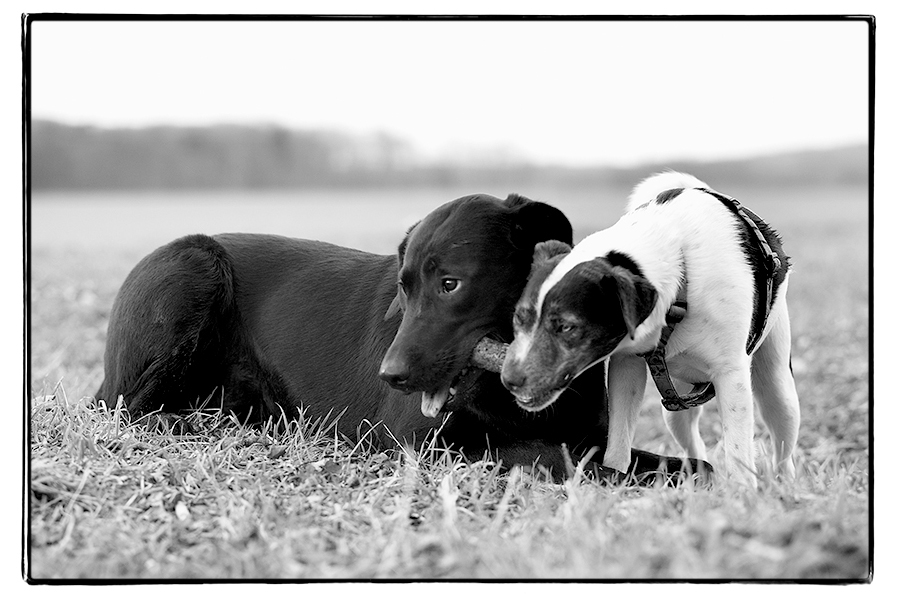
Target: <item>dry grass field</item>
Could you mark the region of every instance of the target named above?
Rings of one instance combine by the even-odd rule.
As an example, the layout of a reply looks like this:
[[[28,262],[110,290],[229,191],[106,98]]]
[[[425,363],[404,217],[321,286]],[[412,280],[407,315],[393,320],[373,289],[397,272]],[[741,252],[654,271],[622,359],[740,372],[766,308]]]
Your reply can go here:
[[[132,265],[153,246],[211,219],[213,230],[241,229],[212,207],[173,199],[161,205],[159,222],[123,211],[110,222],[96,223],[85,199],[34,199],[30,325],[30,479],[27,563],[31,579],[221,579],[616,579],[861,581],[870,577],[870,359],[868,212],[866,189],[736,189],[718,185],[769,220],[782,233],[795,266],[789,297],[794,341],[793,366],[801,399],[802,419],[796,481],[777,481],[766,466],[767,434],[758,426],[760,489],[750,490],[718,485],[711,489],[602,486],[577,472],[563,485],[546,482],[538,472],[504,471],[490,461],[471,464],[429,448],[374,452],[336,437],[329,423],[287,418],[278,423],[249,428],[221,414],[194,414],[197,434],[178,436],[133,425],[119,407],[88,408],[86,401],[100,383],[106,323],[116,290]],[[462,193],[434,191],[423,202],[398,202],[388,208],[404,218],[385,219],[385,204],[354,205],[352,225],[334,199],[297,199],[292,213],[279,215],[278,224],[294,222],[302,236],[302,214],[314,214],[322,238],[386,253],[393,249],[412,215],[422,216],[442,198],[447,201]],[[586,191],[570,194],[550,190],[532,195],[561,207],[576,224],[576,238],[615,220],[625,195],[596,200]],[[657,402],[645,404],[636,447],[676,455],[676,446],[663,426]],[[713,448],[721,433],[713,401],[701,424],[708,446]],[[250,227],[265,227],[249,217],[265,208],[243,205]],[[341,226],[324,225],[329,216]]]

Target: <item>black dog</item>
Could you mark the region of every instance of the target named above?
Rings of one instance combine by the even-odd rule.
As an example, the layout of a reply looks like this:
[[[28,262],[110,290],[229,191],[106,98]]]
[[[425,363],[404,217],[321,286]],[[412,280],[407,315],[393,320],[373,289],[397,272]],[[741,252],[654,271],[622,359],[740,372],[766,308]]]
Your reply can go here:
[[[496,374],[474,369],[460,377],[476,342],[485,334],[510,341],[512,310],[527,280],[535,244],[552,238],[571,244],[571,225],[556,208],[513,195],[504,202],[484,194],[460,198],[437,209],[409,231],[397,257],[376,255],[319,242],[253,234],[192,235],[163,246],[140,261],[122,285],[111,312],[105,356],[105,378],[95,397],[112,403],[121,393],[133,417],[158,409],[173,412],[189,408],[212,394],[226,411],[266,418],[283,410],[292,416],[302,404],[309,418],[341,415],[337,428],[351,440],[375,427],[371,439],[384,448],[395,438],[418,446],[442,421],[425,415],[405,394],[416,390],[445,400],[450,414],[440,432],[440,443],[478,459],[487,450],[506,464],[541,464],[564,477],[563,442],[576,455],[598,445],[598,462],[606,446],[607,418],[604,402],[578,402],[579,389],[595,398],[606,387],[602,367],[584,375],[549,411],[532,415],[518,408]],[[681,469],[681,460],[635,451],[633,469],[650,473],[662,465],[671,472]],[[383,359],[380,375],[402,391],[393,390],[377,376]],[[399,309],[406,307],[398,332]]]

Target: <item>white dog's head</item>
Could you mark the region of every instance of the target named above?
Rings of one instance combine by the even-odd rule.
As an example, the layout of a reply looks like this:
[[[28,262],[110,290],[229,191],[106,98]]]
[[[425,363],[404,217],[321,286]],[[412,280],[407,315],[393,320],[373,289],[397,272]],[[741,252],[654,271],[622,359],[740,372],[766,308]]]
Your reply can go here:
[[[554,242],[546,242],[537,246],[529,282],[517,305],[514,317],[515,338],[508,350],[501,373],[502,382],[513,394],[521,407],[530,411],[538,411],[552,404],[575,377],[595,364],[607,358],[626,337],[634,339],[635,329],[652,313],[658,293],[628,256],[615,252],[572,265],[559,264],[570,247]],[[567,272],[562,274],[555,272],[561,268]]]

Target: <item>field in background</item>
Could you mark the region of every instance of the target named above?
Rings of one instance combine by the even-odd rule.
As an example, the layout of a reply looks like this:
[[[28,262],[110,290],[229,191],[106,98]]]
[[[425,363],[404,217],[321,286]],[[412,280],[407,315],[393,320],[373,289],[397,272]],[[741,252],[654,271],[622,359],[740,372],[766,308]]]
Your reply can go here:
[[[867,191],[861,187],[745,188],[709,181],[768,219],[782,233],[795,266],[789,297],[794,341],[793,365],[803,408],[799,457],[803,474],[793,486],[770,482],[758,498],[725,491],[608,490],[589,484],[564,488],[493,474],[489,466],[420,465],[411,459],[398,459],[392,474],[367,461],[319,441],[307,448],[287,439],[270,437],[221,459],[202,450],[227,440],[259,438],[259,433],[234,430],[190,443],[131,431],[130,439],[148,447],[142,451],[109,442],[126,430],[100,427],[77,408],[77,399],[92,394],[101,381],[106,322],[114,295],[124,276],[141,256],[176,236],[194,232],[259,231],[320,239],[382,253],[392,253],[407,227],[437,205],[476,190],[458,189],[196,194],[45,194],[32,202],[31,379],[34,396],[58,394],[55,401],[33,403],[32,474],[44,487],[31,495],[33,574],[41,577],[144,576],[483,577],[864,577],[868,554],[869,354]],[[513,190],[562,208],[576,226],[576,239],[616,221],[628,190],[545,189],[481,190],[502,197]],[[636,446],[661,453],[678,454],[654,405],[646,404]],[[702,433],[711,448],[720,437],[714,402],[702,420]],[[289,464],[313,464],[308,478],[292,487]],[[232,475],[232,482],[201,476],[210,460]],[[692,557],[691,563],[660,557],[659,547],[680,548]],[[345,496],[339,491],[354,475],[368,494]],[[241,485],[265,474],[265,484],[251,500]],[[422,519],[413,526],[397,524],[394,509]],[[279,462],[266,456],[272,444],[290,447]],[[333,546],[308,540],[318,526]],[[491,560],[495,552],[511,553],[523,562]],[[119,497],[109,490],[118,484],[135,496]],[[203,537],[194,539],[191,526],[203,522]],[[321,504],[311,514],[304,513],[314,496]],[[586,541],[572,541],[576,531],[589,531]],[[249,521],[260,523],[257,534],[246,533]],[[404,568],[403,552],[418,552]],[[246,534],[255,541],[243,551],[241,541]],[[318,549],[314,556],[301,550],[304,543]],[[279,557],[266,567],[264,556],[272,552]],[[205,494],[217,500],[191,503]]]

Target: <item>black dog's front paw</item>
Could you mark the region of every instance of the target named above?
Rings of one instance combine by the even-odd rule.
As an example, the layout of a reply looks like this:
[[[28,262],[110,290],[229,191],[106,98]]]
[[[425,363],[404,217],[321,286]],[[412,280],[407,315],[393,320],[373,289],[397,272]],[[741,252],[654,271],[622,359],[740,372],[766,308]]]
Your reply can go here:
[[[712,481],[714,470],[711,464],[702,460],[663,456],[640,450],[632,449],[632,460],[627,473],[603,466],[598,462],[589,465],[597,481],[606,484],[619,484],[624,483],[647,487],[651,487],[660,482],[664,485],[674,487],[682,484],[689,479],[696,485],[708,486]]]
[[[617,470],[597,464],[593,464],[590,468],[592,469],[596,480],[602,484],[620,484],[628,478],[627,474]]]
[[[629,468],[629,473],[633,475],[637,483],[641,485],[654,485],[661,477],[666,485],[679,485],[690,479],[696,484],[707,486],[711,484],[714,474],[714,467],[706,461],[692,458],[683,458],[663,456],[640,450],[632,449],[632,462]]]

